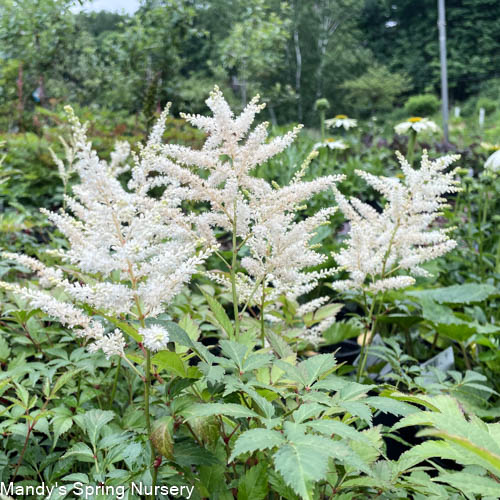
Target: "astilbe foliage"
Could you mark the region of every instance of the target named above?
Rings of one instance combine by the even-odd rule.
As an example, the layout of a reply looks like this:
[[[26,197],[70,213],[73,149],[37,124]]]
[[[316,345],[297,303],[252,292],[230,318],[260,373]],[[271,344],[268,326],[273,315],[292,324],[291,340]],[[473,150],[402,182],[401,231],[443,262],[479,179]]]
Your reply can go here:
[[[334,282],[333,287],[338,290],[360,290],[375,292],[405,287],[414,284],[414,276],[430,276],[421,264],[441,256],[455,247],[457,243],[447,235],[450,229],[437,226],[437,220],[446,204],[445,194],[459,191],[458,182],[454,179],[456,169],[445,172],[451,163],[459,159],[459,155],[450,155],[431,161],[425,151],[419,169],[413,169],[399,153],[398,156],[404,176],[402,180],[395,177],[391,178],[373,175],[357,169],[356,173],[385,198],[386,202],[381,212],[356,198],[348,199],[334,186],[335,197],[339,207],[349,221],[350,228],[346,246],[334,255],[336,262],[349,273],[349,279]],[[398,274],[401,270],[405,274]]]

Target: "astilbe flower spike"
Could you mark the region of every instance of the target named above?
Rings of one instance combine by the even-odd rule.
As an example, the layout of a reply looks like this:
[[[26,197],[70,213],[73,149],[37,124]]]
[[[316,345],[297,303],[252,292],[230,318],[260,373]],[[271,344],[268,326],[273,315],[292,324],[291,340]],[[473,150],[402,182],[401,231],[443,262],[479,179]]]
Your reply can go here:
[[[412,169],[408,163],[398,152],[398,156],[404,176],[403,180],[373,175],[357,169],[356,173],[385,198],[386,202],[381,212],[356,198],[348,199],[334,186],[335,197],[339,207],[349,221],[350,228],[345,247],[333,256],[340,267],[349,273],[349,279],[338,281],[332,284],[333,288],[339,290],[360,290],[375,292],[406,287],[414,283],[414,276],[426,276],[430,274],[420,265],[448,252],[456,246],[456,242],[448,236],[449,229],[437,227],[436,220],[447,203],[444,194],[456,192],[460,189],[454,177],[456,168],[446,173],[446,168],[461,157],[457,155],[447,155],[431,162],[424,150],[420,169]]]
[[[51,252],[63,262],[61,266],[47,267],[38,260],[23,255],[4,253],[4,258],[13,259],[37,272],[41,286],[57,289],[57,299],[55,293],[4,282],[0,282],[0,286],[21,296],[34,308],[39,308],[92,343],[89,347],[93,352],[101,348],[107,356],[115,354],[122,355],[125,342],[119,329],[107,334],[103,324],[83,311],[85,304],[98,313],[140,321],[158,316],[191,278],[213,249],[200,236],[197,230],[196,216],[183,214],[180,205],[184,197],[177,183],[163,183],[164,193],[156,199],[148,195],[149,189],[131,181],[129,190],[124,189],[117,177],[128,168],[129,147],[119,143],[109,164],[99,158],[87,140],[85,130],[69,107],[68,111],[72,128],[75,160],[73,167],[81,181],[73,187],[74,196],[65,198],[70,212],[53,212],[42,210],[68,240],[68,249]],[[140,152],[132,169],[134,180],[148,176],[144,171],[147,159],[154,156],[159,148],[164,125],[162,120],[155,127],[147,144]],[[157,340],[152,346],[157,350],[160,346]]]
[[[148,170],[155,176],[133,177],[131,186],[142,185],[143,189],[163,183],[177,184],[179,197],[209,204],[210,210],[203,213],[197,222],[204,230],[206,240],[215,241],[214,232],[222,229],[235,234],[236,253],[248,250],[240,262],[240,269],[235,275],[238,303],[255,303],[261,306],[264,296],[269,303],[282,294],[294,299],[312,290],[321,278],[331,275],[333,271],[307,272],[307,268],[317,266],[326,260],[327,256],[315,251],[309,243],[318,226],[327,222],[336,209],[326,207],[313,216],[296,219],[303,201],[322,191],[329,189],[344,176],[330,175],[306,182],[301,179],[313,156],[309,158],[288,186],[281,187],[253,175],[254,168],[280,153],[292,143],[301,127],[297,127],[283,136],[268,140],[268,123],[264,122],[251,129],[255,117],[264,107],[256,96],[238,117],[234,115],[217,86],[206,101],[214,116],[182,115],[190,124],[206,132],[208,136],[201,151],[184,146],[167,144],[150,151],[151,156],[147,158]],[[231,290],[232,283],[228,271],[208,273],[217,282]],[[205,175],[197,175],[200,170]],[[139,174],[146,173],[144,168]]]

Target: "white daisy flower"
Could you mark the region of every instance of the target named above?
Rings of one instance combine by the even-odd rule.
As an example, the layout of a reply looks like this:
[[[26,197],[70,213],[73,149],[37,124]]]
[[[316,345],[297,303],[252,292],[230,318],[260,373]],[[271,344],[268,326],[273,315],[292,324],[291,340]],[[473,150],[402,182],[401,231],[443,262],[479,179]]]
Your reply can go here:
[[[325,120],[325,125],[330,128],[343,128],[346,130],[357,127],[357,120],[349,118],[347,115],[340,114],[331,119]]]
[[[485,163],[485,168],[495,173],[500,171],[500,149],[499,149],[489,156]]]
[[[327,147],[334,150],[344,150],[349,148],[349,145],[345,143],[342,139],[338,139],[328,138],[323,141],[324,142],[319,142],[314,145],[313,148],[315,150],[323,147]]]
[[[406,121],[400,123],[394,127],[395,132],[399,135],[403,135],[408,133],[411,129],[417,133],[426,131],[435,133],[440,130],[436,123],[426,118],[416,117],[411,117]]]

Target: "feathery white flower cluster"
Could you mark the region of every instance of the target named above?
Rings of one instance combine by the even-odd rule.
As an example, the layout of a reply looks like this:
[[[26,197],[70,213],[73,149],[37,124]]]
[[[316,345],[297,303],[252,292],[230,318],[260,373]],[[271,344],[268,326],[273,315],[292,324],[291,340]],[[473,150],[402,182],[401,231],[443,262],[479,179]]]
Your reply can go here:
[[[342,176],[330,175],[307,182],[302,181],[303,174],[313,157],[308,158],[289,186],[280,187],[250,174],[255,167],[281,152],[291,144],[301,127],[297,127],[282,137],[276,137],[267,142],[267,123],[262,123],[250,130],[256,115],[264,107],[256,96],[236,118],[217,86],[206,101],[214,116],[183,115],[190,124],[207,132],[208,137],[201,151],[177,145],[163,145],[154,168],[158,174],[173,183],[177,182],[182,193],[190,199],[210,203],[211,210],[201,216],[207,228],[220,228],[236,233],[238,250],[249,254],[241,259],[241,266],[246,272],[237,272],[238,302],[252,301],[259,304],[263,294],[270,300],[282,294],[294,298],[311,290],[319,279],[330,273],[325,271],[305,272],[306,268],[319,265],[327,258],[313,249],[309,242],[318,226],[327,222],[335,209],[323,209],[313,216],[299,221],[295,219],[301,203],[316,194],[332,187]],[[217,282],[229,288],[231,284],[226,271],[209,273]],[[203,177],[196,174],[200,169],[207,174]]]
[[[417,117],[410,117],[407,121],[397,124],[394,128],[395,132],[400,135],[404,135],[410,131],[413,131],[417,133],[424,132],[429,132],[434,133],[439,132],[439,128],[437,124],[431,120],[427,118]]]
[[[66,197],[67,205],[72,213],[59,213],[42,210],[66,237],[69,244],[69,250],[54,253],[72,268],[47,267],[37,260],[26,256],[6,253],[3,257],[16,260],[36,272],[43,287],[52,286],[64,291],[66,297],[78,305],[86,304],[103,313],[116,316],[124,315],[139,320],[156,317],[191,278],[214,248],[206,246],[199,251],[200,243],[196,215],[185,215],[180,206],[184,196],[177,182],[163,182],[163,194],[156,198],[148,195],[149,189],[136,180],[148,177],[148,160],[155,157],[160,147],[164,123],[157,124],[147,144],[135,158],[132,180],[129,184],[129,190],[124,189],[117,177],[127,168],[126,162],[130,151],[128,144],[119,142],[109,164],[99,159],[86,137],[85,130],[69,107],[68,111],[73,131],[74,161],[73,167],[81,181],[73,187],[74,197]],[[20,294],[33,307],[40,308],[66,326],[79,329],[78,334],[95,341],[92,350],[100,348],[108,355],[122,353],[124,342],[119,331],[106,335],[102,324],[89,318],[79,307],[55,298],[49,293],[14,286],[7,283],[0,283],[2,287]]]
[[[420,169],[413,169],[399,153],[398,156],[404,176],[404,180],[372,175],[363,171],[356,171],[367,183],[384,196],[386,202],[382,212],[356,198],[348,199],[334,187],[335,195],[339,207],[350,222],[350,231],[345,247],[333,256],[341,268],[349,272],[349,279],[332,283],[333,288],[339,290],[348,290],[359,289],[374,292],[406,287],[414,283],[414,278],[408,275],[393,275],[400,270],[415,276],[429,276],[428,272],[419,265],[445,254],[457,245],[447,234],[450,230],[436,227],[435,222],[441,211],[446,205],[444,194],[458,191],[457,182],[454,178],[456,169],[445,173],[450,164],[459,159],[459,155],[450,155],[431,161],[424,150]]]
[[[357,120],[349,118],[347,115],[340,114],[331,119],[325,120],[325,125],[329,128],[343,128],[346,130],[357,127]]]

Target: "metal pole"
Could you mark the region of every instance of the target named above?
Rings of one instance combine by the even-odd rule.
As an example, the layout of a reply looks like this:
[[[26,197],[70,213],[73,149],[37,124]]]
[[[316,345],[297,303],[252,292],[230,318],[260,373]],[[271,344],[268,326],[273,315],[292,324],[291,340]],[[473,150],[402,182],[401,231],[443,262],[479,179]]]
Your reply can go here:
[[[438,0],[438,22],[439,34],[440,54],[441,76],[441,88],[442,110],[443,129],[444,133],[445,143],[449,144],[448,125],[448,90],[447,67],[446,42],[446,32],[445,9],[445,0]]]

